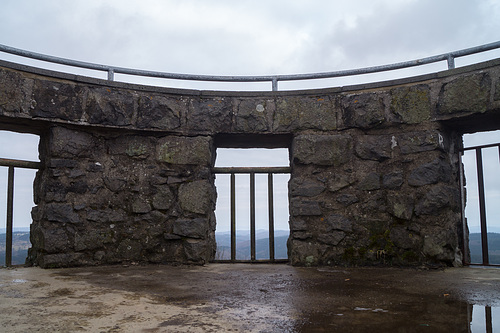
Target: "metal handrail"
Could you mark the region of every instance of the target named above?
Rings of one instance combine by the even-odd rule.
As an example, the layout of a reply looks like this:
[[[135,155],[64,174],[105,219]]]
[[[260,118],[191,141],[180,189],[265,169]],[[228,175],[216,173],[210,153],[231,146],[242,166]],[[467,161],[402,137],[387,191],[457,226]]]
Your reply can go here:
[[[93,70],[104,71],[108,73],[108,80],[113,81],[115,72],[116,73],[138,76],[192,81],[233,82],[272,82],[272,91],[278,91],[278,81],[288,81],[309,80],[342,77],[381,72],[413,67],[447,60],[448,69],[455,69],[455,64],[454,59],[460,57],[474,54],[500,48],[500,41],[495,42],[474,47],[410,61],[396,63],[385,65],[338,71],[301,74],[279,75],[247,76],[230,76],[204,75],[173,73],[142,70],[91,63],[52,56],[19,49],[0,44],[0,52],[3,52],[33,59],[75,67],[84,68]]]

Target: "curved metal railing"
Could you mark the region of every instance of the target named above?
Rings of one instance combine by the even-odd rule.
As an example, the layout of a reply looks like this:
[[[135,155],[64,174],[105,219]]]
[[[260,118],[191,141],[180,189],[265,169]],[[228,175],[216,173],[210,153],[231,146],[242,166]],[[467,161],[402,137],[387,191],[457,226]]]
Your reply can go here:
[[[461,57],[500,48],[500,41],[474,47],[415,60],[384,65],[347,70],[302,74],[278,75],[250,76],[224,76],[185,74],[142,70],[105,65],[73,60],[33,52],[15,48],[0,44],[0,51],[19,56],[63,65],[107,72],[108,80],[114,81],[114,73],[138,76],[180,80],[197,81],[226,82],[272,82],[272,91],[278,91],[278,81],[292,81],[320,79],[350,76],[382,72],[424,65],[443,61],[447,61],[448,69],[455,69],[455,58]]]

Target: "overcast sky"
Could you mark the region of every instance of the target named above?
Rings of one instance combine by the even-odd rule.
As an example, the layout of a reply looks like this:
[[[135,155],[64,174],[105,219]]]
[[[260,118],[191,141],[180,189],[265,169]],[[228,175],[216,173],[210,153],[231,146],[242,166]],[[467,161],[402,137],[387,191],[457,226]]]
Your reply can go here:
[[[467,0],[348,0],[344,1],[316,0],[251,0],[214,0],[206,1],[182,0],[142,1],[52,0],[2,0],[0,15],[0,44],[65,58],[117,66],[169,72],[218,75],[245,75],[288,74],[332,71],[379,65],[416,59],[488,43],[500,40],[500,2],[496,0],[473,1]],[[303,82],[299,85],[281,82],[280,89],[328,85],[334,86],[415,74],[421,71],[446,70],[446,62],[421,68],[359,78],[335,79],[318,83]],[[13,139],[0,133],[0,155],[16,158],[37,159],[36,138],[23,137]],[[149,83],[203,89],[229,89],[227,85],[208,85],[204,83],[143,81]],[[500,49],[481,55],[456,60],[457,66],[493,58],[500,57]],[[247,84],[237,85],[235,89],[253,89],[270,90],[270,84],[265,83],[255,86]],[[5,191],[0,187],[0,229],[3,223]],[[0,59],[23,62],[16,57],[0,53]],[[6,171],[0,168],[0,186],[4,185]],[[18,226],[24,226],[27,215],[16,219]],[[500,134],[493,134],[493,140],[500,141]]]

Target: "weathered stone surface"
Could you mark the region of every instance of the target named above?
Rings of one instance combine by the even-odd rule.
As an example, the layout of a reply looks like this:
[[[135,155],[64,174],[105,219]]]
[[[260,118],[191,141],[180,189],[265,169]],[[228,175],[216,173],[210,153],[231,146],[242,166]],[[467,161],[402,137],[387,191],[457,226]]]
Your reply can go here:
[[[333,230],[327,234],[323,234],[318,236],[318,240],[323,243],[330,245],[336,246],[345,238],[345,234],[343,231]]]
[[[451,168],[449,164],[444,161],[440,159],[436,159],[428,163],[421,165],[415,169],[409,174],[408,179],[408,184],[412,186],[422,186],[430,184],[435,184],[440,181],[447,182],[450,180]]]
[[[323,165],[340,166],[348,161],[350,158],[352,147],[352,138],[348,135],[299,135],[294,139],[292,156],[297,163],[306,164],[314,164]]]
[[[316,201],[307,200],[303,200],[299,198],[292,198],[290,202],[291,212],[292,216],[305,216],[310,215],[315,216],[320,215],[322,214],[320,206],[318,202]]]
[[[36,101],[31,99],[34,80],[25,77],[19,73],[0,68],[0,87],[3,87],[0,90],[0,114],[4,114],[13,113],[21,115],[23,114],[28,115],[31,108],[36,106]]]
[[[92,135],[81,131],[76,131],[64,128],[65,127],[56,127],[51,129],[50,152],[55,157],[69,158],[82,157],[88,157],[95,148],[95,141]]]
[[[88,95],[85,107],[86,115],[84,116],[89,123],[94,124],[122,126],[131,125],[135,108],[134,106],[136,98],[131,91],[112,89],[101,87],[93,87],[88,90]]]
[[[352,194],[342,194],[338,196],[337,195],[336,201],[340,203],[345,206],[348,206],[354,203],[359,202],[359,198],[356,195]]]
[[[406,133],[402,135],[398,135],[397,142],[400,148],[400,151],[404,154],[411,154],[415,153],[435,150],[444,147],[444,138],[439,132],[435,131],[427,131],[423,132],[412,132]]]
[[[233,123],[233,114],[234,112],[231,98],[219,97],[215,97],[213,98],[191,98],[190,101],[189,112],[187,116],[187,125],[190,129],[206,133],[222,133],[231,131]]]
[[[66,231],[61,228],[56,229],[46,229],[41,231],[41,244],[44,251],[49,254],[54,253],[63,252],[67,252],[71,249],[70,245],[70,241]]]
[[[415,214],[419,216],[424,215],[436,214],[442,209],[448,207],[456,211],[459,206],[459,194],[458,190],[446,185],[437,185],[432,187],[416,205],[415,210]]]
[[[45,206],[45,217],[48,221],[64,223],[77,223],[81,222],[80,218],[78,214],[74,212],[72,205],[64,203],[50,203]]]
[[[388,200],[388,208],[390,213],[397,218],[407,220],[411,220],[413,214],[414,206],[414,199],[411,195],[404,193],[392,193],[387,196]]]
[[[355,148],[356,155],[362,159],[368,160],[372,160],[381,161],[391,158],[392,153],[391,146],[391,136],[382,136],[378,135],[376,136],[362,136],[358,137]]]
[[[36,80],[33,89],[33,95],[39,97],[32,101],[30,113],[34,117],[57,117],[64,120],[80,121],[82,119],[84,110],[83,103],[89,91],[80,85],[41,80]]]
[[[215,195],[213,186],[211,186],[209,182],[205,180],[194,181],[196,182],[187,183],[183,183],[179,188],[179,201],[180,205],[184,210],[195,213],[202,214],[208,214],[213,208]]]
[[[377,190],[381,188],[381,185],[380,174],[373,172],[365,176],[360,182],[358,186],[360,190],[368,191]]]
[[[162,186],[158,191],[153,197],[152,202],[153,208],[161,210],[165,210],[169,209],[172,205],[175,199],[175,198],[168,186]]]
[[[320,194],[325,190],[326,186],[322,183],[315,181],[301,179],[293,178],[289,183],[289,192],[291,196],[298,196],[313,197]]]
[[[370,128],[375,127],[381,124],[385,121],[385,107],[383,99],[383,96],[376,93],[364,93],[360,94],[348,95],[342,98],[341,102],[343,110],[343,117],[345,126],[349,127]]]
[[[409,230],[405,227],[399,226],[401,227],[393,227],[390,232],[389,236],[394,245],[399,248],[409,250],[407,249],[418,250],[421,246],[421,242],[422,240],[420,236]]]
[[[346,217],[338,214],[331,214],[326,220],[326,231],[329,232],[333,230],[338,230],[346,232],[352,232],[352,221]]]
[[[316,96],[310,97],[302,96],[300,97],[282,97],[277,99],[276,104],[276,111],[274,120],[273,129],[278,132],[300,130],[304,129],[333,130],[337,128],[337,111],[332,101],[326,96]]]
[[[208,224],[207,220],[203,218],[196,218],[194,219],[180,219],[176,220],[173,226],[173,233],[180,236],[184,237],[204,239],[206,236],[206,232]]]
[[[347,187],[354,183],[355,181],[353,177],[349,175],[341,174],[333,174],[328,180],[328,190],[332,192],[335,192],[339,190]]]
[[[458,112],[484,112],[488,110],[491,86],[491,79],[489,75],[485,73],[480,74],[476,74],[459,77],[450,82],[443,85],[439,95],[438,112],[440,114],[452,114]]]
[[[131,209],[133,213],[142,214],[148,213],[152,210],[150,202],[145,198],[139,196],[139,197],[134,197],[131,205]]]
[[[108,149],[111,154],[123,155],[139,160],[143,160],[148,158],[154,151],[154,144],[151,138],[142,136],[137,136],[121,136],[113,140],[110,140],[108,144]]]
[[[396,189],[402,186],[402,185],[404,181],[403,176],[403,172],[401,171],[396,171],[383,175],[382,178],[382,186],[383,188],[392,189]]]
[[[275,105],[274,100],[266,100],[244,99],[239,102],[236,118],[235,131],[250,133],[267,131],[271,128],[271,124],[275,109]]]
[[[416,86],[396,88],[391,91],[391,95],[392,99],[391,104],[391,112],[395,114],[403,123],[415,124],[430,120],[431,110],[430,89],[428,85],[416,85]]]
[[[181,126],[181,115],[187,113],[188,108],[187,101],[180,99],[150,94],[152,95],[143,95],[139,97],[137,109],[137,127],[142,128],[153,128],[165,130],[172,130]]]
[[[211,166],[211,150],[212,140],[208,137],[200,136],[202,137],[166,137],[159,139],[156,151],[157,160],[171,164],[181,164],[202,165]]]

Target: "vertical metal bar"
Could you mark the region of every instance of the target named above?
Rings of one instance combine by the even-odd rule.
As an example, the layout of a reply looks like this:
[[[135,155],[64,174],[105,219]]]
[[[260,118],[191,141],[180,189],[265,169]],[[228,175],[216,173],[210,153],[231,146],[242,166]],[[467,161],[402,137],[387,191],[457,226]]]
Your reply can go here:
[[[236,213],[235,190],[235,174],[231,172],[230,181],[230,192],[231,220],[231,228],[230,226],[231,232],[231,261],[235,262],[236,258]]]
[[[255,173],[251,171],[250,176],[250,229],[251,251],[251,261],[255,261],[256,259],[256,227],[255,222],[256,224],[255,217]]]
[[[485,306],[485,311],[486,329],[486,333],[491,333],[493,332],[492,327],[492,316],[491,307],[489,306]]]
[[[448,69],[453,69],[455,68],[455,64],[454,57],[450,54],[449,56],[448,54],[447,61],[448,65]]]
[[[278,80],[277,78],[273,78],[272,83],[272,91],[278,91]]]
[[[469,251],[468,252],[469,246],[469,236],[467,233],[468,227],[467,229],[467,224],[466,220],[465,211],[466,200],[464,182],[465,176],[464,172],[463,159],[464,152],[462,150],[459,154],[459,181],[460,187],[461,209],[462,229],[463,233],[462,238],[463,243],[462,250],[463,260],[464,264],[466,263],[470,263],[470,255],[468,255]]]
[[[108,79],[109,81],[113,81],[114,79],[114,72],[113,68],[109,68],[107,73],[108,75]]]
[[[488,244],[487,235],[486,213],[485,200],[484,181],[483,170],[482,155],[481,148],[476,148],[476,155],[477,175],[479,198],[480,217],[481,229],[482,256],[484,266],[489,264]]]
[[[268,173],[268,197],[269,229],[269,245],[270,261],[274,263],[275,257],[274,234],[274,216],[273,183],[273,175],[272,173]]]
[[[8,267],[12,265],[12,249],[13,227],[13,205],[14,183],[14,167],[10,166],[8,169],[8,182],[7,205],[7,209],[6,232],[6,252],[5,265]]]

